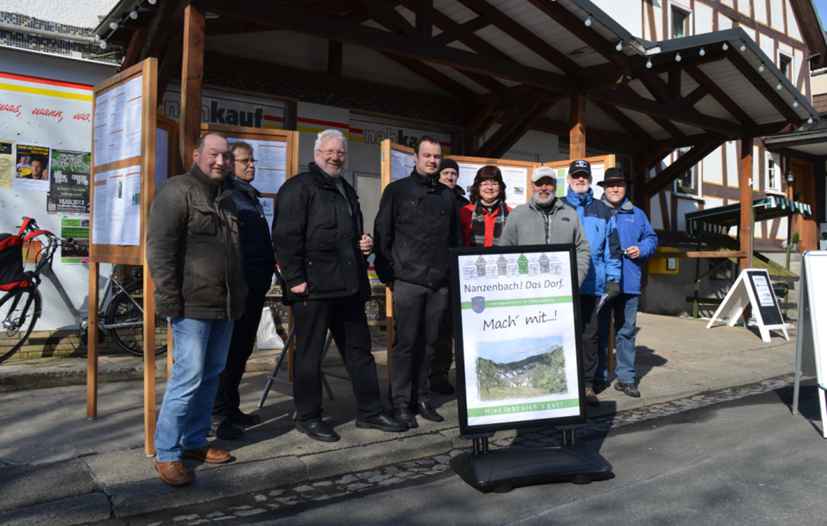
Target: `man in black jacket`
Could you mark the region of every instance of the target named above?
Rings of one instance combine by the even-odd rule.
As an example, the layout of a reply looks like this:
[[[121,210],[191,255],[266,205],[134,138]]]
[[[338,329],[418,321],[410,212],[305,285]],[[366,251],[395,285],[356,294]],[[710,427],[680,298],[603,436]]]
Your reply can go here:
[[[231,194],[225,186],[230,156],[226,139],[219,134],[209,133],[202,138],[193,156],[194,164],[188,173],[170,179],[160,189],[153,202],[149,216],[147,253],[150,272],[155,285],[156,311],[159,316],[171,318],[172,323],[175,360],[158,417],[155,439],[156,451],[155,467],[163,481],[174,486],[188,485],[194,478],[182,461],[185,457],[209,463],[224,463],[232,459],[228,451],[207,446],[207,434],[211,426],[211,415],[220,373],[224,369],[234,320],[242,316],[247,293],[246,283],[240,268],[241,260],[237,214]]]
[[[424,136],[417,145],[414,170],[411,175],[388,185],[383,193],[375,223],[376,253],[376,270],[381,281],[392,288],[396,340],[390,361],[391,383],[391,397],[396,418],[407,423],[409,427],[418,427],[414,412],[426,419],[439,422],[445,419],[431,406],[429,376],[433,352],[448,305],[449,265],[448,247],[460,245],[459,217],[454,192],[437,180],[439,166],[442,155],[440,142]]]
[[[331,331],[350,375],[358,407],[356,426],[392,432],[406,431],[407,427],[384,414],[365,310],[365,302],[370,296],[366,256],[372,251],[373,241],[363,230],[362,212],[354,188],[342,178],[347,152],[345,137],[337,130],[325,130],[318,135],[314,149],[314,161],[308,171],[288,180],[279,191],[276,208],[278,214],[273,226],[273,242],[282,279],[285,300],[292,305],[296,333],[296,348],[293,389],[296,412],[295,423],[297,430],[316,440],[334,442],[340,438],[333,428],[321,418],[322,406],[321,362],[327,331]]]
[[[233,176],[228,179],[228,185],[233,191],[232,197],[237,210],[239,222],[243,269],[249,290],[244,314],[234,325],[226,366],[221,375],[214,413],[224,417],[215,434],[220,438],[231,440],[241,438],[245,427],[256,425],[260,422],[260,416],[253,414],[245,414],[240,409],[240,384],[249,358],[255,345],[258,327],[261,317],[266,295],[271,286],[275,263],[269,226],[260,201],[261,193],[251,184],[255,178],[255,163],[253,147],[249,143],[239,141],[232,144],[231,151],[233,166]]]

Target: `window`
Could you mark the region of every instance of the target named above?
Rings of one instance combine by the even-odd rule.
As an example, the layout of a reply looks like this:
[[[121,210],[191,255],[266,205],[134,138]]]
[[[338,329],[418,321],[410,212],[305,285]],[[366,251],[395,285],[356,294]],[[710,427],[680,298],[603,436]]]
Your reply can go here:
[[[780,167],[774,155],[767,151],[767,160],[766,173],[767,177],[766,182],[766,191],[781,192],[781,182]]]
[[[690,32],[690,13],[684,10],[674,6],[671,7],[672,26],[672,38],[679,38],[689,36]]]
[[[699,165],[696,164],[682,174],[675,182],[674,192],[677,194],[693,197],[700,197],[699,172]],[[676,160],[689,151],[689,148],[682,148],[677,151],[677,156]]]
[[[792,58],[786,55],[779,53],[779,68],[782,73],[788,80],[792,81]]]

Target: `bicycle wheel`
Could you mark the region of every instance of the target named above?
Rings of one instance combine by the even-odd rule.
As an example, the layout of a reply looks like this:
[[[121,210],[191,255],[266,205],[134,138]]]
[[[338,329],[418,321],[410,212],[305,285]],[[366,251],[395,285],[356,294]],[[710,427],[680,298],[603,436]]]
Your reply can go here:
[[[41,297],[36,288],[20,288],[7,292],[0,300],[0,354],[0,363],[6,361],[22,347],[31,333],[37,320],[41,313]]]
[[[116,294],[108,306],[104,317],[106,329],[118,347],[125,352],[139,356],[143,356],[143,314],[138,304],[126,293],[122,291]],[[165,353],[167,349],[166,345],[167,329],[166,319],[156,316],[156,324],[155,339],[156,343],[155,354],[159,355]]]

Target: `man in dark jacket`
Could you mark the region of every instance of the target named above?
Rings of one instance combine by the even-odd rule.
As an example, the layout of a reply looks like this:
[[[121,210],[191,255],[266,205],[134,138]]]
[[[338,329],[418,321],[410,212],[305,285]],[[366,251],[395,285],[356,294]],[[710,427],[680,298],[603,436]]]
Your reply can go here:
[[[358,407],[356,426],[392,432],[406,431],[407,427],[384,414],[364,305],[370,294],[366,257],[372,250],[373,240],[363,233],[363,217],[355,190],[342,177],[347,152],[345,137],[337,130],[325,130],[318,135],[314,149],[314,161],[308,171],[290,179],[280,189],[277,199],[278,216],[274,223],[273,240],[286,301],[292,305],[296,333],[296,349],[293,385],[297,430],[316,440],[334,442],[340,438],[333,428],[321,418],[322,406],[321,364],[327,332],[331,331],[350,375]]]
[[[608,357],[608,333],[610,317],[614,315],[615,325],[617,361],[615,389],[631,397],[640,398],[635,365],[635,340],[637,331],[636,320],[641,292],[642,270],[645,263],[656,251],[658,238],[644,212],[630,202],[626,195],[628,181],[621,170],[617,168],[611,168],[606,171],[603,182],[597,183],[604,187],[603,201],[610,207],[615,218],[616,227],[623,256],[622,265],[621,294],[606,308],[601,311],[600,324],[600,363],[597,375],[608,380],[606,365]]]
[[[454,390],[449,378],[450,367],[453,361],[453,345],[454,339],[452,317],[450,313],[450,309],[446,309],[437,340],[434,347],[434,352],[431,364],[430,381],[430,387],[433,392],[448,395],[454,394]],[[459,209],[468,204],[469,200],[465,196],[465,190],[457,184],[459,173],[459,164],[452,159],[442,159],[439,166],[439,181],[453,191]]]
[[[193,155],[194,164],[188,173],[170,179],[160,190],[153,201],[149,217],[147,254],[150,272],[154,282],[157,314],[172,319],[175,360],[158,417],[155,439],[156,451],[155,466],[163,482],[176,486],[190,484],[193,479],[192,473],[183,465],[182,458],[190,458],[209,463],[224,463],[232,459],[228,451],[207,446],[207,434],[211,426],[211,415],[220,373],[224,369],[234,320],[243,314],[247,288],[240,266],[238,221],[231,193],[225,187],[230,157],[227,140],[219,134],[209,133],[203,137]]]
[[[221,375],[214,413],[224,417],[216,432],[219,438],[231,440],[241,438],[245,427],[256,425],[260,422],[260,416],[253,414],[245,414],[240,409],[240,384],[249,358],[256,343],[257,331],[265,301],[265,297],[271,286],[275,263],[269,226],[260,201],[261,193],[251,184],[255,178],[255,163],[253,147],[246,142],[235,142],[231,147],[233,175],[227,182],[233,192],[232,197],[238,214],[240,233],[243,271],[248,285],[248,293],[244,315],[235,322],[225,369]]]
[[[442,155],[440,144],[432,138],[424,137],[417,144],[414,170],[411,175],[393,182],[384,189],[375,223],[376,253],[376,268],[379,279],[393,290],[393,306],[396,338],[390,361],[391,395],[395,417],[413,427],[417,427],[414,411],[426,419],[438,422],[444,420],[431,406],[429,376],[434,347],[448,305],[449,265],[449,247],[460,245],[458,209],[453,191],[437,181],[437,172]]]

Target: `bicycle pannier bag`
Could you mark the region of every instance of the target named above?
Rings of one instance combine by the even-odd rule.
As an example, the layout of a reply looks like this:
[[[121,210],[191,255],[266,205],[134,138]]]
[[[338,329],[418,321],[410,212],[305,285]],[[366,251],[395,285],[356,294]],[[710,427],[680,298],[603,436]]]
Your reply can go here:
[[[4,233],[0,235],[0,290],[7,291],[20,287],[26,286],[29,284],[23,269],[23,259],[22,255],[23,243],[23,238],[18,235]]]

